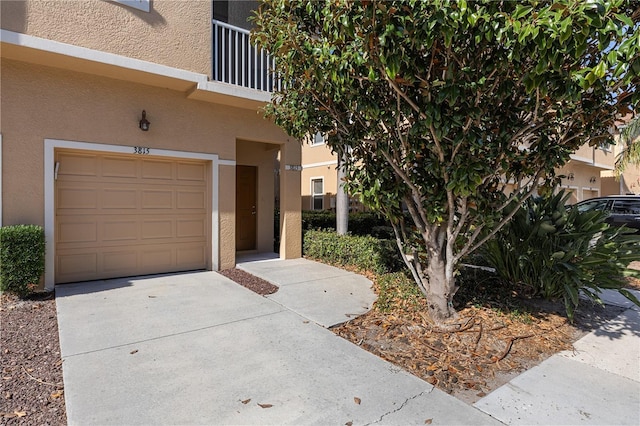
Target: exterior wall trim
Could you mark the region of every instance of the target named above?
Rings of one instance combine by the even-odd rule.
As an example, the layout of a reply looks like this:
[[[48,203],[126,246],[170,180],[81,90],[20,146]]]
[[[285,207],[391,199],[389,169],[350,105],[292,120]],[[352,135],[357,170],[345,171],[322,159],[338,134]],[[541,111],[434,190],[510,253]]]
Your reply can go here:
[[[207,75],[133,58],[78,46],[2,29],[0,29],[0,43],[26,49],[30,49],[71,58],[77,61],[87,61],[113,68],[109,75],[113,78],[113,69],[125,69],[138,74],[137,79],[131,77],[130,80],[138,83],[143,82],[139,73],[161,77],[169,80],[174,88],[185,91],[187,98],[200,101],[217,103],[226,98],[233,105],[255,109],[271,101],[271,94],[230,84],[210,81]],[[126,80],[124,73],[118,73],[119,77]],[[160,87],[168,87],[163,83]]]
[[[45,265],[45,289],[49,291],[53,290],[55,286],[55,221],[54,158],[55,149],[59,148],[96,151],[110,153],[133,154],[132,148],[128,146],[50,139],[44,139],[44,226],[46,246]],[[218,189],[219,177],[219,160],[217,154],[211,154],[192,152],[157,149],[152,149],[152,155],[156,156],[203,160],[211,162],[211,260],[212,270],[219,270],[219,211],[218,204],[219,193]]]
[[[206,75],[196,73],[150,62],[110,53],[64,43],[2,29],[0,31],[0,42],[62,55],[124,68],[173,78],[179,80],[192,82],[195,84],[208,81]]]
[[[302,165],[303,169],[325,166],[336,165],[338,164],[337,160],[332,160],[328,161],[315,163],[305,164]]]

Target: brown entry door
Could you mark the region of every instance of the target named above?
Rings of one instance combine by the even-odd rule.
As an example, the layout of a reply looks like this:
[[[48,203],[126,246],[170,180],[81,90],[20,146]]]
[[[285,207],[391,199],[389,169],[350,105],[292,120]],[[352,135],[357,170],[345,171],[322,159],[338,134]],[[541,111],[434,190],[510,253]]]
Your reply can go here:
[[[257,167],[253,166],[236,166],[236,173],[236,251],[256,249],[256,224],[257,212],[256,208],[257,194]]]

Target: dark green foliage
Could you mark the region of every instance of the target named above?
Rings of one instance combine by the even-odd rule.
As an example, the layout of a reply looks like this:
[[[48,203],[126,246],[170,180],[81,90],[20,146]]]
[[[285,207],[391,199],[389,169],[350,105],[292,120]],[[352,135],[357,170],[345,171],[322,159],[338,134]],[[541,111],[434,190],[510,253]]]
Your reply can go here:
[[[376,236],[380,235],[381,230],[376,228],[390,226],[390,223],[379,215],[370,212],[349,213],[349,225],[348,223],[349,232],[354,235],[373,235],[374,232],[378,232]],[[302,226],[304,230],[319,229],[336,229],[336,213],[329,211],[302,211]],[[390,236],[385,238],[394,238],[392,229]]]
[[[275,57],[274,71],[283,82],[283,90],[274,94],[265,114],[290,135],[301,140],[319,131],[327,136],[326,143],[345,162],[347,191],[360,196],[363,204],[389,218],[405,253],[418,254],[405,263],[428,301],[431,318],[441,322],[456,316],[451,306],[456,287],[453,271],[462,258],[478,248],[503,225],[508,198],[524,201],[504,191],[508,182],[518,182],[520,187],[534,188],[541,180],[548,184],[557,182],[555,173],[580,146],[614,142],[610,132],[621,115],[633,114],[640,99],[640,17],[638,0],[583,1],[569,0],[542,1],[388,0],[364,1],[264,0],[255,15],[252,40]]]
[[[382,274],[402,269],[404,264],[401,258],[395,240],[382,240],[369,236],[339,235],[333,231],[325,230],[307,230],[304,234],[303,252],[306,256],[320,260],[324,262],[340,266],[353,266],[365,271],[371,271],[377,274]]]
[[[27,296],[38,283],[45,269],[45,241],[43,228],[35,225],[14,225],[0,228],[0,290],[14,293],[22,297]]]
[[[527,200],[508,225],[483,247],[483,254],[502,279],[528,288],[530,294],[552,299],[563,297],[568,316],[572,318],[574,310],[578,305],[580,293],[599,303],[598,293],[603,289],[615,289],[634,302],[639,303],[624,287],[624,276],[640,276],[638,272],[627,268],[630,262],[638,259],[640,251],[640,236],[630,235],[628,230],[612,227],[605,223],[606,214],[598,211],[580,213],[576,208],[564,207],[569,195],[562,192],[555,195]]]

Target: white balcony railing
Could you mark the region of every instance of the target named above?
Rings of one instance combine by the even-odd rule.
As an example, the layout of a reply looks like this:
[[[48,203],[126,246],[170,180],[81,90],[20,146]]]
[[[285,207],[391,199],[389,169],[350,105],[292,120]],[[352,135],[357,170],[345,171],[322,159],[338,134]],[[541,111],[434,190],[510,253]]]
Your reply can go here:
[[[250,41],[249,30],[239,28],[213,19],[213,80],[262,91],[271,92],[281,89],[281,82],[273,74],[275,61],[265,50],[252,45]]]

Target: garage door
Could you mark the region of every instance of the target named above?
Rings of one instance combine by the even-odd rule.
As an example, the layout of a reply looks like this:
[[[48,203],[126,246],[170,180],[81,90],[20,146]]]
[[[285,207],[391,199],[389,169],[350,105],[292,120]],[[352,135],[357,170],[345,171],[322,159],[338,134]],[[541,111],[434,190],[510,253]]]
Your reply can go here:
[[[61,283],[157,273],[204,269],[208,267],[210,222],[207,162],[146,156],[132,156],[81,151],[56,150],[57,175],[55,186],[55,281]]]

